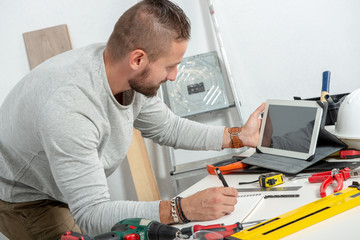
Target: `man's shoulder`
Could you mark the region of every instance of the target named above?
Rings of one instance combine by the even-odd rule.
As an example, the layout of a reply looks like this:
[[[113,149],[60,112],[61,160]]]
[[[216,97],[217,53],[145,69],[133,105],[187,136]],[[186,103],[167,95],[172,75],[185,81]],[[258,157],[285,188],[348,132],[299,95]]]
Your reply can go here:
[[[94,43],[92,44],[78,48],[71,50],[68,51],[71,53],[81,54],[88,55],[102,55],[106,45],[106,43]]]
[[[97,58],[102,59],[104,49],[105,49],[106,44],[104,43],[96,43],[89,45],[78,48],[72,49],[55,56],[49,59],[49,62],[62,62],[70,64],[77,62],[81,62],[94,61],[96,57]]]

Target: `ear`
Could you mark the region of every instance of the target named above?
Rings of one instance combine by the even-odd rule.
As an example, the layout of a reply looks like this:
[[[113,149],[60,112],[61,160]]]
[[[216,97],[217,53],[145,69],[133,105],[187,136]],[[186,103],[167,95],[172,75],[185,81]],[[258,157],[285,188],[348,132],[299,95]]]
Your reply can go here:
[[[149,61],[148,62],[148,57],[144,50],[139,49],[135,49],[137,50],[132,51],[129,56],[129,61],[130,67],[134,70],[140,70],[146,66]]]

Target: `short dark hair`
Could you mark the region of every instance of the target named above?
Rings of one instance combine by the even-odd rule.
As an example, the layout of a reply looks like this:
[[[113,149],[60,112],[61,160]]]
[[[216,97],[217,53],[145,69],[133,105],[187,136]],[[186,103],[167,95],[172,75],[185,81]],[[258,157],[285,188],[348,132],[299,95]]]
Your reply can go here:
[[[170,45],[173,40],[180,41],[190,39],[190,31],[191,29],[189,20],[181,8],[177,5],[168,0],[143,0],[129,9],[119,18],[109,39],[107,45],[110,55],[113,61],[119,60],[135,49],[141,49],[145,51],[149,57],[150,61],[154,61],[169,49]]]

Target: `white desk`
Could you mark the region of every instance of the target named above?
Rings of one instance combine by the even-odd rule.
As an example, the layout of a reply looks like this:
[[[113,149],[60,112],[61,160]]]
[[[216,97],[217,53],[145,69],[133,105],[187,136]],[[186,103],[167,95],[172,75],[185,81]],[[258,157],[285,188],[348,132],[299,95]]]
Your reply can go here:
[[[321,183],[308,183],[307,178],[291,181],[285,180],[284,184],[279,185],[279,187],[296,186],[301,186],[303,187],[296,191],[287,191],[265,192],[265,194],[300,194],[300,197],[294,198],[271,198],[263,199],[252,213],[246,219],[244,222],[273,218],[314,201],[320,198],[320,194],[319,192]],[[360,206],[356,207],[344,212],[304,229],[294,233],[284,238],[285,240],[296,239],[302,240],[337,239],[360,239],[358,229],[360,221]],[[180,194],[180,196],[185,197],[193,194],[198,191],[214,186],[222,186],[221,181],[214,175],[209,175]],[[240,174],[232,175],[224,175],[230,187],[241,188],[248,188],[259,187],[258,183],[243,185],[238,185],[238,182],[243,182],[255,180],[259,177],[255,174]],[[352,181],[360,181],[360,178],[349,178],[344,184],[344,189],[350,185],[351,185]],[[329,186],[327,190],[328,195],[333,193],[333,187]],[[233,223],[240,221],[233,215]]]

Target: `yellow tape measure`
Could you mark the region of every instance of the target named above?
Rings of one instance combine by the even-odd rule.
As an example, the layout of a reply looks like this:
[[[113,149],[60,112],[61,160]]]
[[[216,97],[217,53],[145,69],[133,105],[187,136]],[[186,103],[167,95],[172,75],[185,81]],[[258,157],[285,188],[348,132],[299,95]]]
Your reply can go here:
[[[259,183],[261,187],[270,187],[278,185],[284,183],[285,176],[284,175],[284,174],[276,172],[270,172],[272,173],[261,174],[259,177]]]

